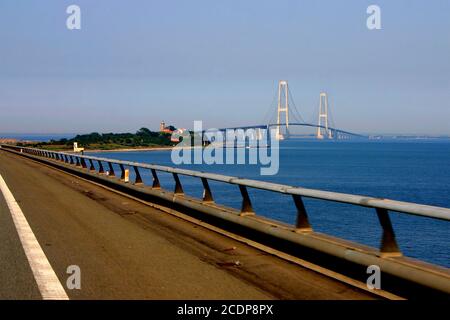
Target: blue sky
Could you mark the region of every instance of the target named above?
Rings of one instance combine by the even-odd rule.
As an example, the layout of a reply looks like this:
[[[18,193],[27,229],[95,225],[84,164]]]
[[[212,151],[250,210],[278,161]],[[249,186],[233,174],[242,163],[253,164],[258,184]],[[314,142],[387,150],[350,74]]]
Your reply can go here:
[[[1,0],[0,8],[0,132],[66,133],[75,132],[135,131],[142,126],[156,129],[161,120],[183,127],[192,127],[193,120],[203,120],[206,127],[223,127],[261,123],[273,99],[278,79],[287,79],[296,103],[306,121],[315,119],[320,90],[328,91],[336,127],[358,132],[450,134],[450,2],[446,0],[396,1],[260,1],[137,1],[111,0],[33,1]],[[381,7],[382,30],[369,31],[366,26],[366,7],[374,3]],[[66,7],[71,4],[80,5],[82,15],[82,29],[70,31],[66,27]]]

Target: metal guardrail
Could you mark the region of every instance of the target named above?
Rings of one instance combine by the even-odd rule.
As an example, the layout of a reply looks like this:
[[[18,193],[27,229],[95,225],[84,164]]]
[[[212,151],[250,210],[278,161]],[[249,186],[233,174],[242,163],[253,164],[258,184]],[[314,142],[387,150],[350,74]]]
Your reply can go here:
[[[146,169],[151,171],[153,179],[152,189],[161,189],[158,172],[172,173],[175,184],[174,195],[183,195],[183,188],[179,176],[187,176],[201,179],[203,187],[203,202],[214,202],[213,194],[209,185],[209,180],[238,185],[242,198],[240,216],[255,215],[247,188],[253,188],[290,195],[297,209],[297,219],[293,231],[306,233],[312,231],[312,227],[309,221],[307,211],[302,198],[311,198],[360,206],[374,208],[382,229],[382,237],[380,251],[384,256],[401,256],[401,252],[397,243],[388,211],[392,211],[436,219],[450,221],[450,209],[445,208],[377,198],[297,187],[216,174],[157,165],[110,159],[69,153],[6,145],[0,145],[4,148],[9,148],[21,152],[56,160],[112,177],[117,177],[113,165],[114,163],[120,167],[120,179],[125,180],[126,170],[133,168],[135,175],[134,184],[141,185],[143,181],[139,169]],[[94,165],[95,161],[98,165],[98,170]],[[106,165],[108,170],[104,171]]]

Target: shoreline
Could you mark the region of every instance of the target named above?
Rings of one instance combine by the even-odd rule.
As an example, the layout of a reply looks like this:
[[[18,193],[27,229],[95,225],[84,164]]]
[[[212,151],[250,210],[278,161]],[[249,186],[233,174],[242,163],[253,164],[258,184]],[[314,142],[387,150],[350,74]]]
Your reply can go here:
[[[102,149],[94,149],[84,150],[85,153],[97,153],[116,152],[129,152],[150,151],[171,151],[174,149],[189,149],[204,148],[204,146],[181,147],[174,146],[167,146],[163,147],[153,147],[131,148],[109,149],[110,150]]]
[[[84,153],[98,153],[117,152],[130,152],[149,151],[166,151],[171,150],[174,148],[170,146],[166,146],[168,147],[153,147],[133,148],[127,148],[111,149],[107,150],[103,149],[94,149],[84,150]]]

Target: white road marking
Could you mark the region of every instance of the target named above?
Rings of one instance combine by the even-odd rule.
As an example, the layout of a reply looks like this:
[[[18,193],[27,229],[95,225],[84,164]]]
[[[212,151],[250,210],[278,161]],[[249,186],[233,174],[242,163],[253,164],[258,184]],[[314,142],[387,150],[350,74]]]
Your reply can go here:
[[[44,300],[67,300],[69,299],[63,287],[45,255],[25,217],[20,207],[5,182],[2,176],[0,174],[0,189],[4,197],[13,219],[17,231],[24,250],[40,292]]]

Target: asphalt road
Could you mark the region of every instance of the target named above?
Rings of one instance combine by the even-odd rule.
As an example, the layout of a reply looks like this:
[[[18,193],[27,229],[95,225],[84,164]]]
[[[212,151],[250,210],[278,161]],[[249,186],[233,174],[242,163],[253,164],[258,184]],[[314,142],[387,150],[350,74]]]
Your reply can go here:
[[[263,252],[244,244],[105,189],[101,187],[25,158],[0,150],[0,173],[17,202],[50,264],[70,299],[364,299],[373,298],[370,294]],[[41,294],[14,224],[11,212],[0,192],[0,299],[42,299]],[[81,289],[69,289],[66,284],[68,278],[67,267],[77,265],[81,271]]]

